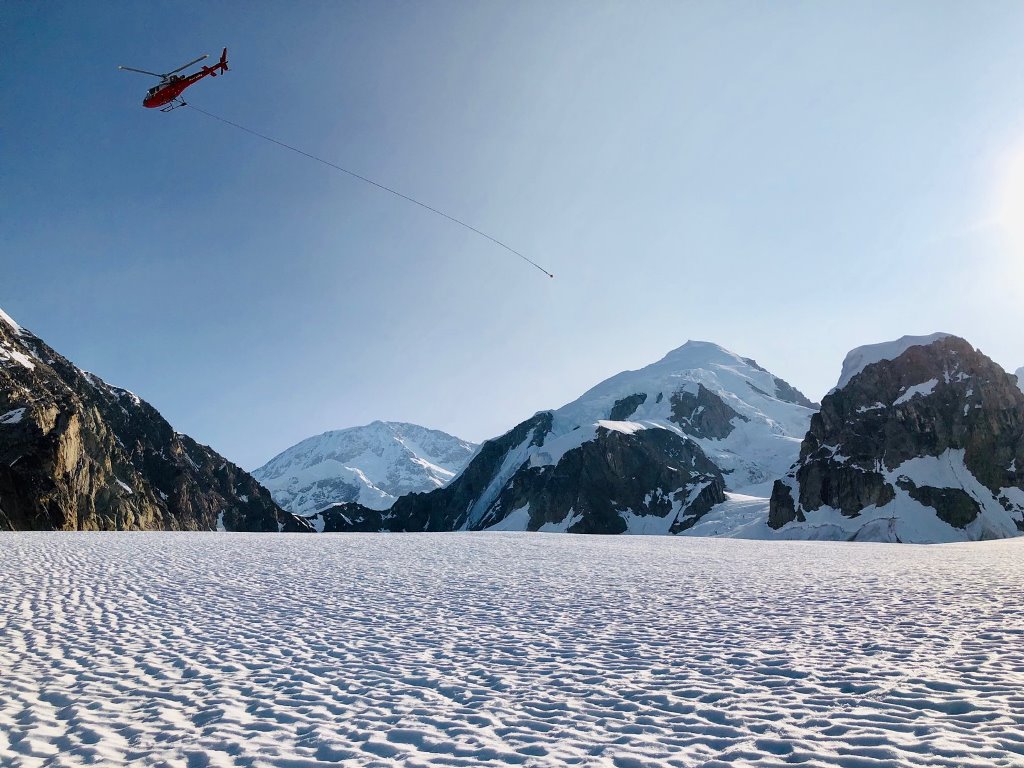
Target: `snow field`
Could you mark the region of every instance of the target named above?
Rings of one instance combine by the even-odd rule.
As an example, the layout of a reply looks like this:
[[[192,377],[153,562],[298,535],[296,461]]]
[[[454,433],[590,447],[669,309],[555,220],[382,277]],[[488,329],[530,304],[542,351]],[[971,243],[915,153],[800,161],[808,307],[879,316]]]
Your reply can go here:
[[[0,535],[0,765],[13,766],[131,765],[136,766],[591,766],[622,768],[677,766],[1024,766],[1024,540],[920,546],[637,537],[554,536],[516,533],[375,535],[23,533]]]

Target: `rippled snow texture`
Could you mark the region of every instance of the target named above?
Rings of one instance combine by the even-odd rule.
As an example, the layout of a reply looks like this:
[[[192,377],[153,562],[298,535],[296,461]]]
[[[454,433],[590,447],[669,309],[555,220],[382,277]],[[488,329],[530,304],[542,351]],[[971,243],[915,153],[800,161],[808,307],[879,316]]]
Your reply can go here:
[[[722,766],[726,765],[965,766],[1024,765],[1024,541],[919,546],[515,534],[351,535],[180,534],[12,534],[0,536],[0,765],[277,766]]]

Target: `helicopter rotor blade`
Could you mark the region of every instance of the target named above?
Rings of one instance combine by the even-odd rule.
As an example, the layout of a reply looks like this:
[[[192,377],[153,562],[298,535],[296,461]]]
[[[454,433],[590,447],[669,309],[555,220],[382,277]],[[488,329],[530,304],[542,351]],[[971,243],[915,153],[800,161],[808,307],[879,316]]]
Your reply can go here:
[[[209,57],[209,54],[205,54],[170,72],[165,74],[164,77],[172,75],[197,63]]]
[[[119,66],[118,69],[128,71],[140,73],[149,75],[160,78],[163,78],[164,76],[160,74],[134,68],[122,66]]]

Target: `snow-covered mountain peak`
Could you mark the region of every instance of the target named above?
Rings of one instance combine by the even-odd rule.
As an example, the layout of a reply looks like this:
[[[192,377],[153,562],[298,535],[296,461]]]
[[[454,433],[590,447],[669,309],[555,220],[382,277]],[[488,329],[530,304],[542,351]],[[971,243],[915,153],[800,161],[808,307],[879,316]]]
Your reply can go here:
[[[622,372],[596,385],[576,400],[552,412],[551,432],[534,451],[542,455],[557,444],[551,460],[556,460],[568,444],[564,437],[572,432],[579,442],[588,439],[601,421],[633,423],[668,429],[697,441],[712,460],[727,473],[729,488],[743,488],[764,482],[784,472],[797,457],[801,440],[816,406],[800,392],[753,361],[708,341],[689,341],[656,362],[637,370]]]
[[[778,400],[812,409],[814,405],[797,391],[750,359],[742,357],[716,344],[700,341],[689,341],[658,361],[635,371],[625,371],[600,383],[586,392],[578,399],[555,411],[556,420],[605,419],[619,420],[635,414],[638,418],[658,418],[657,413],[670,411],[670,396],[683,391],[698,394],[700,385],[725,397],[745,415],[763,414],[763,399]],[[648,395],[631,414],[621,414],[617,417],[603,411],[619,399],[633,395]]]
[[[813,404],[782,380],[774,376],[751,359],[743,357],[711,342],[701,341],[688,341],[656,362],[637,370],[622,372],[600,383],[586,392],[581,397],[555,412],[556,416],[574,414],[582,408],[599,409],[608,396],[622,396],[643,392],[655,395],[682,389],[696,393],[699,384],[731,393],[746,403],[748,393],[755,391],[769,398],[785,400],[813,408]]]
[[[681,346],[667,353],[656,365],[663,363],[682,368],[699,368],[717,364],[744,363],[743,358],[719,345],[712,342],[697,340],[689,340]]]
[[[270,490],[275,499],[285,508],[300,514],[311,514],[338,502],[355,501],[374,509],[387,509],[397,497],[407,493],[431,490],[445,485],[460,472],[476,449],[475,445],[437,430],[402,422],[375,421],[363,426],[330,431],[306,439],[286,450],[255,471],[253,475]]]
[[[924,336],[906,335],[896,340],[857,347],[849,352],[844,360],[839,381],[834,389],[839,389],[843,387],[866,367],[871,364],[883,361],[896,359],[908,349],[914,346],[925,346],[952,335],[947,333],[939,332]]]

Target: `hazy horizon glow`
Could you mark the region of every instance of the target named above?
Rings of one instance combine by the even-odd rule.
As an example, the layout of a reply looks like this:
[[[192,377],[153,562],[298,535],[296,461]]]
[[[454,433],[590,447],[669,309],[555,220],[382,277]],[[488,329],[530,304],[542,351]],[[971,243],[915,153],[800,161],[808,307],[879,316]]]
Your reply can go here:
[[[1024,50],[1024,6],[1011,2],[804,3],[623,3],[568,1],[554,3],[156,3],[143,6],[60,3],[8,5],[0,36],[9,64],[0,70],[4,212],[0,306],[77,364],[148,399],[176,427],[250,470],[306,436],[378,420],[417,422],[479,443],[539,410],[560,407],[611,374],[648,365],[689,339],[710,340],[758,363],[817,401],[836,382],[844,355],[855,346],[941,330],[961,335],[1010,371],[1024,364]],[[227,44],[232,70],[186,92],[195,104],[345,166],[442,209],[503,240],[555,273],[554,281],[481,238],[400,200],[186,109],[162,115],[139,104],[150,80],[115,68],[167,69]]]

